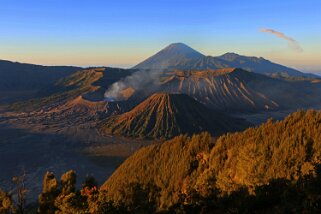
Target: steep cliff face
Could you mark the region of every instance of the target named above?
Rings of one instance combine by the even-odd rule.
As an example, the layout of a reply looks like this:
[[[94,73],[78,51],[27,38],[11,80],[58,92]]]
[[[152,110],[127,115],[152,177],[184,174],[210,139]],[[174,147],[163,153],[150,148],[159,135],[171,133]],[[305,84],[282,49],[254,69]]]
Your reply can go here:
[[[240,69],[231,68],[227,69],[212,70],[200,71],[192,71],[188,72],[178,71],[169,74],[161,80],[162,82],[160,91],[165,91],[171,93],[185,93],[210,108],[222,111],[235,112],[253,112],[269,110],[300,108],[311,105],[320,104],[321,93],[321,86],[319,82],[301,81],[287,81],[273,78]]]
[[[278,108],[279,106],[274,100],[266,96],[262,93],[254,88],[255,84],[261,82],[262,78],[240,69],[224,69],[220,70],[214,70],[177,74],[177,73],[164,80],[161,90],[169,92],[185,93],[209,107],[220,110],[231,111],[237,110],[238,111],[272,110]]]

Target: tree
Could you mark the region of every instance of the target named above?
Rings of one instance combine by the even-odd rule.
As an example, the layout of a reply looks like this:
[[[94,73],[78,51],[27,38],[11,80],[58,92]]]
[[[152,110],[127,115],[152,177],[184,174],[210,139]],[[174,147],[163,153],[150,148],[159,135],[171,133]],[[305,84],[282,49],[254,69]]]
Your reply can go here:
[[[90,213],[94,213],[97,209],[97,201],[99,197],[99,191],[97,183],[95,179],[96,178],[89,176],[91,177],[87,177],[85,181],[82,185],[82,189],[81,189],[80,193],[84,200],[86,200],[84,205],[83,206],[87,207]]]
[[[17,212],[21,214],[27,213],[26,212],[26,196],[27,190],[25,186],[25,182],[26,174],[25,171],[21,176],[17,176],[13,177],[12,181],[14,182],[16,186],[17,200]]]
[[[17,210],[16,209],[13,202],[10,194],[5,192],[4,191],[0,189],[0,214],[6,214],[13,213]]]
[[[75,192],[76,176],[76,175],[75,171],[71,170],[65,173],[61,176],[61,194],[66,195],[70,194],[71,193]]]
[[[55,200],[56,198],[59,194],[58,182],[55,176],[52,172],[46,172],[46,173],[43,180],[43,190],[38,199],[39,206],[38,211],[40,213],[46,213],[51,214],[55,213],[56,208],[55,205]]]
[[[63,214],[70,213],[83,213],[86,208],[87,208],[87,204],[85,198],[81,195],[79,191],[76,191],[76,174],[72,169],[61,176],[61,182],[60,180],[61,189],[60,193],[57,197],[55,201],[55,206],[58,210],[54,213],[65,213]]]

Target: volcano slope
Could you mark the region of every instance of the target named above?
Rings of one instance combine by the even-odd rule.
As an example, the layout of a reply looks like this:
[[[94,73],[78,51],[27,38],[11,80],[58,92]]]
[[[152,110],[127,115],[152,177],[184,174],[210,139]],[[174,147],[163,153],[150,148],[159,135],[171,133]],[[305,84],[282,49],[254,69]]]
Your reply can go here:
[[[234,112],[253,112],[270,110],[289,109],[294,109],[321,104],[321,85],[320,81],[311,81],[305,80],[299,81],[289,81],[278,79],[255,73],[246,71],[241,69],[230,68],[228,69],[197,71],[177,71],[162,77],[159,90],[171,93],[184,93],[192,97],[198,101],[206,105],[207,107],[221,111]]]
[[[123,114],[111,117],[105,120],[100,126],[101,131],[106,134],[112,134],[133,137],[164,138],[170,138],[177,135],[186,133],[189,134],[198,133],[204,131],[208,131],[214,135],[216,135],[231,131],[240,130],[250,125],[243,120],[234,118],[221,113],[210,110],[203,105],[187,95],[181,94],[155,93],[147,99],[130,111]]]
[[[81,126],[88,127],[94,127],[96,123],[109,116],[122,113],[127,111],[133,107],[130,102],[108,102],[103,100],[105,89],[115,82],[119,81],[122,78],[132,74],[132,70],[105,68],[91,68],[93,69],[82,70],[60,80],[53,86],[48,86],[48,96],[15,103],[9,106],[11,107],[6,114],[6,117],[16,117],[20,120],[26,123],[37,124],[42,127],[43,125],[52,127],[55,129],[64,130],[71,126],[77,127]]]
[[[104,98],[104,93],[107,88],[115,82],[119,81],[123,78],[132,74],[133,70],[120,69],[114,68],[93,68],[79,71],[69,76],[59,80],[53,85],[49,85],[47,89],[47,96],[22,102],[17,102],[10,106],[13,110],[26,112],[31,111],[48,111],[54,109],[60,108],[65,110],[69,106],[74,106],[78,103],[84,104],[82,102],[78,102],[80,96],[82,100],[92,102],[91,106],[98,107],[93,104],[97,101],[102,101]],[[97,102],[97,105],[101,106],[101,102]]]

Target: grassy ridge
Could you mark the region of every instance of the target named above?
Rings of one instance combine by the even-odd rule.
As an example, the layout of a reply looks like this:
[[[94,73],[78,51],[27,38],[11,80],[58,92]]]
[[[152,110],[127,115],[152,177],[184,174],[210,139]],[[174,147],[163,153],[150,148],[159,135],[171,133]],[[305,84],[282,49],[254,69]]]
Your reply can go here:
[[[243,132],[224,135],[215,141],[207,134],[196,135],[191,138],[184,136],[177,137],[161,145],[155,145],[142,149],[125,161],[106,183],[102,187],[111,199],[128,205],[133,204],[134,199],[126,193],[132,191],[131,187],[136,184],[150,195],[158,208],[167,209],[181,203],[195,206],[201,202],[208,206],[217,199],[226,197],[237,192],[240,198],[253,197],[264,188],[270,191],[277,191],[268,185],[279,185],[287,192],[292,184],[297,185],[309,176],[312,181],[317,174],[321,158],[321,113],[311,110],[306,112],[300,111],[292,114],[282,121],[274,122],[270,121],[256,128],[250,128]],[[284,206],[283,201],[277,201],[278,206]],[[307,195],[303,195],[303,200],[309,200]],[[278,197],[281,197],[285,193],[278,193]]]

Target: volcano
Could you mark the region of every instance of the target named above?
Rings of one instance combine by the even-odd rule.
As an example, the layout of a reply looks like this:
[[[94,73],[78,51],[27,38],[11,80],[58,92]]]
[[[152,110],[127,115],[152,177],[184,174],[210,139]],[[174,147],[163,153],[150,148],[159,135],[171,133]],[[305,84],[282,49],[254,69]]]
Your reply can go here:
[[[192,97],[210,108],[220,111],[227,111],[232,112],[236,111],[241,112],[245,112],[263,110],[270,110],[277,109],[279,106],[274,100],[265,95],[264,91],[259,90],[262,82],[272,81],[271,85],[276,86],[279,81],[274,81],[270,78],[263,75],[253,73],[240,69],[229,68],[229,69],[210,70],[204,71],[182,72],[177,71],[165,78],[163,80],[160,90],[172,93],[183,93]],[[272,86],[268,84],[267,88]]]
[[[183,43],[174,43],[165,48],[134,67],[135,69],[150,70],[174,70],[176,69],[188,71],[197,70],[220,69],[227,68],[241,68],[248,71],[262,74],[270,76],[276,76],[289,77],[293,76],[298,77],[319,78],[315,74],[304,73],[289,67],[284,66],[270,61],[261,57],[248,56],[244,56],[234,53],[226,53],[220,56],[206,56]]]
[[[237,68],[186,72],[182,71],[177,71],[170,74],[165,78],[163,78],[160,90],[170,93],[182,93],[187,94],[208,107],[219,111],[234,112],[245,112],[274,111],[280,109],[295,109],[320,104],[321,85],[318,81],[313,82],[307,81],[287,81],[269,77],[261,74],[250,72]]]
[[[101,124],[100,129],[102,133],[107,134],[119,135],[131,137],[152,138],[170,138],[180,134],[192,134],[207,131],[214,135],[218,135],[223,133],[242,129],[250,125],[243,120],[231,117],[221,113],[210,110],[202,104],[187,95],[183,94],[155,93],[140,104],[130,111],[120,115],[113,116],[107,119]]]
[[[191,60],[195,60],[204,57],[204,55],[188,46],[182,43],[173,43],[162,50],[134,67],[134,69],[140,69],[145,70],[143,69],[152,70],[160,70],[167,69],[171,67],[177,67],[181,64],[185,62],[187,63]]]

